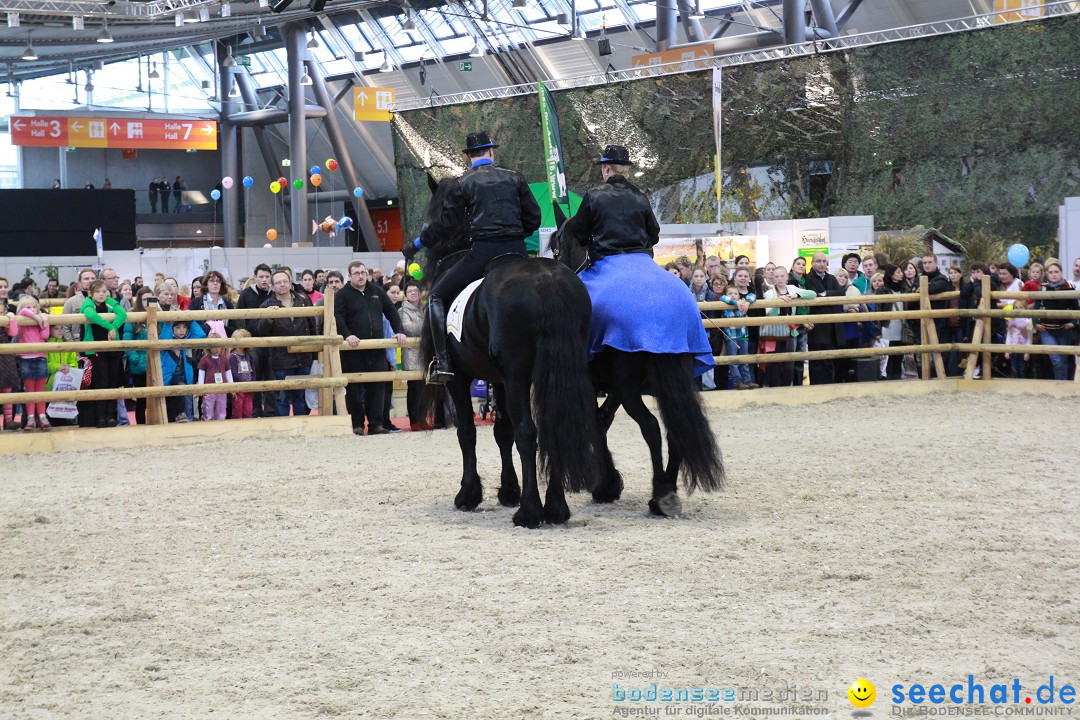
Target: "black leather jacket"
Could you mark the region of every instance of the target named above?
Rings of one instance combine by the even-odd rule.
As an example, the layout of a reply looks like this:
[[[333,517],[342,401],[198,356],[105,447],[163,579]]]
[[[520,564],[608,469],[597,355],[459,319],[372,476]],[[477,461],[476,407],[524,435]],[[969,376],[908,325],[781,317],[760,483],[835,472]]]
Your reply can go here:
[[[588,245],[590,259],[594,261],[609,255],[640,252],[652,255],[652,248],[659,240],[659,225],[646,196],[623,176],[615,174],[603,184],[589,190],[585,195],[577,213],[569,222],[567,231],[580,245]]]
[[[429,248],[453,236],[461,224],[468,223],[471,242],[519,241],[533,234],[540,227],[541,219],[540,209],[524,177],[519,173],[490,164],[470,168],[447,192],[439,217],[420,232],[421,243]]]

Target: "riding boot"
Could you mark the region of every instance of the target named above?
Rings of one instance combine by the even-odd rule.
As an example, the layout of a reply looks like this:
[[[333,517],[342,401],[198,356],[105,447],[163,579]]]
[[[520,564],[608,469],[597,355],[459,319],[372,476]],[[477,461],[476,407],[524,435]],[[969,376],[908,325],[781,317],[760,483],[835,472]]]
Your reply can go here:
[[[428,302],[428,320],[432,335],[435,356],[428,368],[427,377],[427,384],[443,384],[454,378],[448,358],[446,342],[447,331],[446,324],[446,315],[442,299],[436,296],[430,296]]]

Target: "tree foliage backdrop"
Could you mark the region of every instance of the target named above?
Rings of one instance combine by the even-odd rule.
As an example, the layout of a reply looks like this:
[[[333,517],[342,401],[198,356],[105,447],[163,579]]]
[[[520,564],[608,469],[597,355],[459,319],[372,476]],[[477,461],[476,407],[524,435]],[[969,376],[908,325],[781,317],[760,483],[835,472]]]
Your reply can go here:
[[[649,193],[661,222],[710,222],[814,216],[872,214],[879,229],[929,225],[963,240],[964,233],[981,230],[1038,246],[1053,241],[1061,198],[1080,193],[1080,17],[1074,16],[726,69],[723,84],[723,208],[718,218],[713,161],[711,74],[700,72],[555,93],[571,189],[581,193],[600,178],[593,163],[604,144],[628,145],[645,172],[636,182]],[[425,174],[429,169],[438,178],[465,169],[460,151],[466,133],[486,128],[502,146],[496,153],[499,164],[521,170],[531,182],[544,180],[543,153],[537,97],[532,96],[400,113],[394,119],[395,150],[406,232],[418,231],[428,195]]]

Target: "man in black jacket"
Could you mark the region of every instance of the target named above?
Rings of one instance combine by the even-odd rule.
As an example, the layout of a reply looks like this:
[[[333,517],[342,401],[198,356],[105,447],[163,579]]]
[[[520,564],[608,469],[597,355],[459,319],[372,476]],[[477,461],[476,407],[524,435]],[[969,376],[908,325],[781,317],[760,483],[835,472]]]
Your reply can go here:
[[[632,165],[627,148],[609,144],[598,162],[605,183],[587,191],[575,216],[569,220],[564,231],[581,245],[587,245],[590,263],[611,255],[630,253],[644,253],[652,255],[652,249],[659,239],[659,226],[647,197],[626,178]]]
[[[406,339],[399,314],[386,292],[375,283],[368,281],[367,270],[363,262],[355,261],[348,265],[348,283],[336,294],[334,306],[337,331],[350,347],[356,347],[360,340],[383,339],[383,317],[389,322],[399,346],[403,345]],[[346,398],[352,419],[354,434],[363,435],[365,414],[368,421],[368,435],[386,434],[390,430],[383,426],[385,383],[371,383],[350,383],[346,389]],[[342,370],[347,373],[356,372],[385,371],[387,367],[386,349],[344,351],[342,355]]]
[[[254,270],[255,284],[241,291],[237,303],[237,309],[256,309],[261,307],[269,298],[272,273],[270,267],[265,264],[258,264]],[[270,363],[270,353],[268,348],[254,348],[251,353],[255,363],[255,381],[275,380]],[[253,417],[276,416],[277,408],[275,394],[271,392],[254,394],[253,399]],[[237,320],[237,326],[250,330],[254,328],[257,321]]]
[[[936,256],[932,253],[924,253],[921,259],[923,271],[928,279],[928,295],[933,296],[952,290],[952,285],[948,277],[939,270]],[[947,336],[945,325],[947,321],[945,318],[934,318],[934,324],[939,343]],[[930,303],[932,309],[947,309],[949,302],[945,300],[937,300]],[[932,375],[936,375],[936,367],[932,365]]]
[[[524,240],[539,228],[541,221],[540,209],[525,179],[520,173],[494,166],[493,149],[497,147],[485,131],[467,135],[465,152],[472,166],[448,191],[436,219],[423,229],[419,238],[404,247],[403,252],[408,262],[420,247],[432,247],[457,233],[463,224],[468,224],[470,248],[465,257],[436,281],[428,296],[428,320],[433,337],[435,359],[428,371],[427,383],[445,383],[453,377],[446,349],[446,325],[445,304],[451,302],[467,285],[483,277],[488,262],[497,257],[507,255],[527,256]]]
[[[157,213],[159,185],[159,181],[157,177],[154,177],[149,184],[148,195],[151,207],[151,213]]]
[[[840,287],[834,276],[828,273],[828,259],[824,253],[815,253],[812,258],[811,271],[805,275],[805,289],[814,291],[820,297],[837,297],[845,295],[845,290]],[[821,323],[813,326],[808,335],[808,351],[837,349],[844,341],[842,323]],[[834,365],[832,360],[809,360],[810,380],[811,385],[834,383]],[[842,306],[829,305],[808,307],[809,315],[834,314],[842,311]]]

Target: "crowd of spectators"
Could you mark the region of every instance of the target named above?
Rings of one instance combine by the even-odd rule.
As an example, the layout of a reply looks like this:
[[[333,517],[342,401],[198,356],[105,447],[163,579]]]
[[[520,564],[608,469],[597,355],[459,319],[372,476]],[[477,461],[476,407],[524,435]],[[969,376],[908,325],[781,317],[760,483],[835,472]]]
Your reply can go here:
[[[422,323],[422,288],[399,268],[389,277],[356,261],[347,267],[348,281],[340,271],[274,269],[262,263],[235,288],[215,269],[184,284],[159,272],[149,285],[140,277],[122,281],[113,269],[82,269],[66,291],[51,279],[43,291],[28,277],[10,288],[7,280],[0,277],[0,306],[6,315],[0,326],[0,342],[63,342],[148,339],[145,322],[127,322],[128,312],[143,313],[154,304],[162,311],[312,307],[324,305],[324,289],[336,291],[335,321],[339,332],[352,347],[362,340],[395,338],[399,346],[420,334]],[[283,379],[323,372],[313,352],[291,352],[285,347],[230,350],[225,344],[205,350],[160,350],[163,385],[222,384],[221,392],[166,397],[166,410],[170,423],[308,414],[318,408],[318,391],[301,389],[258,393],[229,392],[229,383]],[[138,350],[68,353],[58,345],[57,352],[0,356],[0,392],[49,390],[58,372],[83,369],[83,388],[145,387],[147,383],[147,352]],[[158,322],[159,339],[277,337],[315,336],[323,332],[322,317],[297,318],[286,312],[253,320],[223,320]],[[112,427],[131,423],[146,424],[146,399],[130,401],[81,401],[76,419],[50,418],[43,402],[24,407],[3,405],[3,429],[35,430],[73,424],[83,427]],[[393,382],[349,384],[345,400],[356,434],[381,434],[399,431],[390,420]],[[417,349],[342,350],[342,365],[345,372],[420,370],[418,350]],[[445,426],[440,412],[433,423],[417,415],[419,382],[408,386],[408,411],[413,430]],[[47,312],[85,315],[87,324],[48,325]],[[40,308],[39,297],[64,301],[49,309]],[[35,325],[18,325],[16,314],[33,319]]]
[[[706,317],[752,317],[766,315],[806,315],[917,310],[920,303],[890,301],[889,295],[919,293],[921,275],[927,278],[929,295],[958,291],[958,298],[931,301],[931,309],[976,309],[980,304],[983,276],[990,276],[992,291],[1080,290],[1080,258],[1071,265],[1071,280],[1066,280],[1063,265],[1055,258],[1029,266],[1026,281],[1020,270],[1006,262],[986,264],[975,261],[966,270],[955,265],[942,272],[935,255],[928,253],[896,266],[885,255],[849,253],[843,256],[839,268],[830,273],[827,255],[818,252],[809,259],[796,256],[789,269],[771,262],[755,269],[744,254],[729,263],[713,255],[692,263],[685,255],[665,267],[683,280],[699,302],[723,302],[730,308],[702,313]],[[747,355],[878,347],[916,346],[922,342],[920,321],[892,319],[878,322],[857,322],[726,327],[709,331],[715,355]],[[809,367],[809,384],[839,383],[867,379],[901,379],[921,376],[921,354],[914,352],[856,360],[842,359],[718,366],[703,378],[703,389],[751,389],[804,384],[804,365]],[[1080,306],[1076,299],[1049,299],[1015,305],[1013,300],[997,300],[997,309],[1077,310],[1077,320],[994,319],[982,342],[1019,344],[1076,345]],[[1026,353],[995,356],[994,374],[1003,377],[1067,379],[1075,370],[1075,356],[1062,354],[1036,355]],[[933,320],[939,343],[971,343],[975,322],[972,318],[950,317]],[[851,297],[851,304],[802,307],[754,308],[757,300]],[[966,358],[952,351],[943,355],[946,376],[960,376],[966,367]]]
[[[88,340],[146,340],[146,323],[126,321],[127,312],[143,313],[154,303],[162,311],[309,307],[324,305],[324,290],[334,289],[336,330],[352,348],[363,340],[394,338],[399,346],[422,332],[424,288],[399,266],[388,278],[380,270],[355,261],[344,270],[294,270],[259,265],[234,288],[217,269],[182,284],[160,272],[146,285],[141,277],[122,281],[114,269],[83,269],[66,289],[52,278],[42,288],[30,277],[11,285],[0,277],[0,308],[7,316],[0,324],[0,342],[57,343],[56,352],[0,355],[0,392],[50,390],[59,371],[84,369],[82,388],[144,387],[148,383],[146,351],[65,352],[61,343]],[[919,291],[920,276],[927,276],[930,295],[957,290],[957,298],[932,301],[932,308],[970,309],[980,306],[983,276],[989,276],[992,290],[1080,290],[1080,259],[1072,264],[1070,281],[1056,258],[1029,266],[1026,277],[1009,263],[973,263],[965,271],[955,265],[942,272],[931,253],[896,266],[882,256],[847,254],[835,272],[829,272],[827,256],[796,257],[789,268],[771,263],[754,269],[745,255],[730,264],[712,255],[695,264],[683,257],[667,267],[684,281],[699,302],[722,302],[725,309],[704,311],[706,317],[790,316],[918,309],[918,302],[895,302],[888,296]],[[804,365],[809,365],[809,384],[919,377],[921,359],[914,346],[921,343],[920,321],[891,319],[878,322],[736,325],[709,331],[715,354],[733,356],[848,348],[912,346],[912,353],[869,358],[721,365],[703,378],[703,390],[804,385]],[[221,392],[166,398],[168,421],[179,422],[307,414],[318,408],[318,392],[311,389],[256,393],[231,392],[227,386],[235,382],[280,380],[322,372],[314,353],[292,352],[283,347],[230,350],[225,344],[208,350],[160,350],[164,385],[222,384]],[[983,343],[1075,345],[1080,306],[1076,299],[1034,301],[997,300],[997,308],[1075,310],[1078,319],[994,318]],[[286,337],[323,334],[322,317],[299,318],[283,313],[254,320],[159,322],[160,339]],[[3,429],[47,429],[57,424],[103,427],[146,422],[146,400],[78,402],[77,419],[51,418],[43,402],[21,407],[3,404]],[[357,435],[397,432],[390,419],[392,382],[349,384],[345,404]],[[994,375],[1066,380],[1075,370],[1075,355],[1042,355],[1015,351],[995,356]],[[422,371],[418,348],[343,350],[343,372]],[[951,317],[933,320],[940,343],[971,342],[975,323],[971,318]],[[405,407],[413,430],[445,426],[442,409],[433,419],[418,416],[421,380],[408,382]],[[759,300],[841,297],[851,299],[843,305],[755,308]],[[48,325],[47,312],[85,315],[87,324]],[[946,376],[962,374],[966,360],[957,353],[944,354]],[[64,298],[62,306],[43,308],[40,300]],[[18,324],[16,316],[28,317],[33,324]]]

